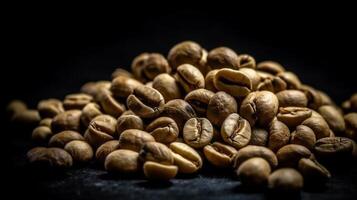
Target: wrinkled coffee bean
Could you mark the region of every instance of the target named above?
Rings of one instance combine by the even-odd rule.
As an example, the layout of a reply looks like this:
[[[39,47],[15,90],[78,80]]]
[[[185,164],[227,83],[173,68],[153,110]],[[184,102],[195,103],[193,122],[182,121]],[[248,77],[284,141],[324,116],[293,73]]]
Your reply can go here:
[[[299,89],[301,87],[301,83],[298,77],[293,72],[283,71],[285,72],[281,72],[276,75],[281,78],[287,85],[287,89]]]
[[[161,143],[157,142],[146,142],[141,149],[139,153],[139,157],[143,162],[150,161],[156,162],[162,164],[170,165],[174,163],[174,158],[170,149],[165,145]]]
[[[248,68],[255,69],[256,67],[256,63],[255,59],[251,56],[247,54],[240,54],[238,57],[238,67],[239,69],[244,68]]]
[[[175,141],[178,138],[179,132],[178,126],[174,120],[168,117],[160,117],[151,122],[146,128],[146,131],[152,135],[155,139],[155,141],[163,143],[168,144]]]
[[[119,102],[113,97],[111,92],[108,90],[101,90],[101,95],[100,100],[99,100],[105,114],[108,114],[114,117],[118,117],[126,110],[125,105]]]
[[[213,165],[220,168],[227,168],[232,166],[234,157],[237,152],[237,150],[233,147],[219,142],[215,142],[212,144],[206,145],[203,149],[204,154],[207,160]]]
[[[102,144],[107,141],[112,140],[115,138],[119,138],[116,132],[116,128],[117,120],[111,116],[109,115],[100,115],[96,117],[90,122],[90,123],[84,135],[85,139],[93,146],[95,147],[95,148],[100,146]]]
[[[205,89],[209,90],[213,92],[217,92],[217,89],[215,88],[214,81],[216,74],[219,70],[217,69],[213,70],[212,70],[207,73],[205,77]]]
[[[250,145],[265,146],[267,146],[269,137],[269,134],[267,130],[261,128],[253,127],[251,131],[251,138],[249,142]]]
[[[163,116],[171,118],[175,121],[180,131],[183,127],[186,121],[197,116],[194,110],[189,103],[181,99],[175,99],[168,102],[163,106],[161,116]]]
[[[110,90],[113,94],[114,97],[119,97],[117,98],[123,97],[125,98],[129,96],[133,91],[136,87],[144,85],[142,83],[132,78],[127,77],[123,76],[119,76],[114,79],[113,79]]]
[[[63,106],[65,110],[74,110],[76,109],[81,110],[82,108],[93,100],[93,97],[89,95],[81,93],[77,93],[79,94],[71,94],[66,96],[63,102]]]
[[[177,69],[177,71],[174,77],[178,81],[185,91],[187,93],[196,89],[203,88],[204,88],[205,80],[204,82],[204,77],[200,71],[194,66],[189,64],[182,64],[184,65],[180,65]]]
[[[322,158],[326,158],[330,159],[342,157],[348,157],[352,155],[353,148],[353,144],[351,140],[347,138],[341,137],[327,137],[317,140],[314,148],[315,152],[316,155]]]
[[[314,131],[316,138],[317,139],[323,138],[325,137],[329,137],[330,133],[330,129],[327,123],[321,115],[314,111],[312,111],[312,113],[311,117],[308,118],[302,122],[302,125],[308,126],[310,128]]]
[[[224,141],[236,148],[239,149],[245,146],[249,143],[251,136],[251,126],[250,126],[248,121],[238,115],[239,114],[234,113],[228,116],[223,123],[221,127],[221,135]]]
[[[59,148],[51,147],[52,148],[39,147],[35,147],[27,152],[27,159],[31,165],[47,168],[63,169],[68,168],[72,166],[73,162],[71,155],[64,150]]]
[[[194,109],[198,115],[205,116],[206,116],[207,108],[210,100],[214,95],[214,93],[213,92],[206,89],[196,89],[198,90],[194,90],[187,94],[184,100],[190,104]]]
[[[289,127],[293,128],[299,125],[304,121],[310,117],[311,117],[312,113],[312,112],[309,108],[301,107],[281,107],[279,108],[279,112],[277,115],[277,119],[285,124]]]
[[[189,145],[195,148],[201,148],[208,144],[212,140],[213,136],[213,127],[209,120],[205,118],[192,118],[186,122],[183,129],[183,137],[185,142]]]
[[[210,100],[207,109],[207,117],[213,125],[220,126],[227,117],[232,113],[236,113],[238,108],[237,102],[236,101],[233,97],[226,93],[221,91],[222,92],[217,92]]]

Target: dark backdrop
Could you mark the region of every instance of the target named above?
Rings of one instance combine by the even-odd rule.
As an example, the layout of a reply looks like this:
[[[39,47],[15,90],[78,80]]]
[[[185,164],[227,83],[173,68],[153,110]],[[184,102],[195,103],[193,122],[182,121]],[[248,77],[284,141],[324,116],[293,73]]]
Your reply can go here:
[[[144,51],[161,53],[165,55],[174,44],[184,40],[194,40],[208,50],[218,46],[228,46],[240,53],[247,53],[253,55],[257,61],[276,60],[298,75],[302,81],[326,92],[339,104],[357,90],[356,83],[355,60],[356,32],[355,27],[356,17],[348,6],[342,8],[337,5],[321,5],[313,6],[309,4],[298,5],[292,4],[284,8],[263,7],[259,9],[254,5],[229,5],[218,2],[206,8],[202,5],[186,4],[179,6],[180,2],[175,2],[166,9],[156,5],[151,7],[136,1],[137,5],[128,7],[114,6],[111,10],[76,8],[69,6],[65,8],[51,7],[44,9],[40,7],[34,8],[22,7],[7,16],[9,36],[4,38],[9,45],[6,50],[6,59],[10,60],[2,67],[2,94],[0,98],[2,109],[7,102],[14,98],[24,99],[33,108],[40,99],[53,97],[62,99],[65,94],[78,91],[81,85],[88,81],[110,79],[111,72],[118,66],[128,68],[133,58]],[[20,173],[16,172],[23,163],[23,153],[27,150],[24,146],[15,142],[4,144],[6,154],[11,161],[8,170],[12,188],[20,187],[32,190],[32,182],[26,179],[25,172]],[[350,191],[348,177],[337,183],[346,181],[346,188],[342,185],[339,191]],[[5,128],[6,135],[19,134]],[[18,181],[24,183],[19,185]]]

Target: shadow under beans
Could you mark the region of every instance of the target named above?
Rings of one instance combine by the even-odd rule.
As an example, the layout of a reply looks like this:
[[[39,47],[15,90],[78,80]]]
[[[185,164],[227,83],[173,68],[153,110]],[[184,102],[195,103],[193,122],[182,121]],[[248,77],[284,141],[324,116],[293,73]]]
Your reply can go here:
[[[108,172],[98,175],[98,178],[104,180],[139,180],[144,179],[144,176],[142,174],[138,173],[124,174],[126,173],[109,173]]]
[[[236,182],[239,184],[231,190],[233,191],[231,192],[238,193],[242,193],[251,194],[262,193],[266,192],[266,187],[260,186],[262,187],[253,186],[255,187],[244,186],[246,185],[241,184],[241,182]]]
[[[264,194],[265,198],[268,200],[286,199],[293,200],[297,200],[301,199],[301,192],[299,191],[286,191],[268,190],[268,188]]]
[[[213,178],[230,178],[230,179],[235,177],[234,174],[231,169],[224,169],[215,167],[207,164],[208,165],[204,166],[203,167],[199,173],[202,175],[206,177]]]
[[[137,186],[142,187],[146,189],[155,189],[153,190],[158,189],[156,190],[161,189],[166,189],[174,185],[173,184],[171,181],[161,181],[157,180],[159,181],[151,180],[146,180],[144,181],[143,181],[136,183]]]
[[[179,172],[175,178],[176,179],[192,179],[198,177],[198,173],[190,174],[181,174]]]

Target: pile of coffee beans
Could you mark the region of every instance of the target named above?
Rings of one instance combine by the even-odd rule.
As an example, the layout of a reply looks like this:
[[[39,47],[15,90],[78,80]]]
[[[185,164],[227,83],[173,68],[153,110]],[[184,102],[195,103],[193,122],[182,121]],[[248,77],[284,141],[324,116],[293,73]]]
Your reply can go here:
[[[295,73],[286,70],[282,65],[273,61],[256,62],[253,56],[238,53],[228,47],[218,47],[208,52],[197,43],[190,41],[185,41],[174,46],[166,57],[158,53],[142,53],[133,60],[130,72],[120,67],[113,72],[111,81],[102,80],[84,84],[79,93],[66,95],[64,100],[54,99],[46,99],[39,102],[36,110],[29,109],[22,101],[14,100],[8,105],[7,112],[13,123],[21,126],[34,127],[31,138],[35,147],[28,151],[27,158],[31,165],[64,170],[75,165],[85,166],[89,163],[96,162],[110,174],[142,174],[150,180],[170,180],[178,174],[197,174],[204,165],[210,165],[218,170],[232,170],[242,184],[248,187],[265,187],[275,190],[298,191],[307,183],[325,184],[331,176],[330,171],[321,164],[344,165],[357,157],[357,93],[339,107],[335,104],[327,94],[301,82]]]

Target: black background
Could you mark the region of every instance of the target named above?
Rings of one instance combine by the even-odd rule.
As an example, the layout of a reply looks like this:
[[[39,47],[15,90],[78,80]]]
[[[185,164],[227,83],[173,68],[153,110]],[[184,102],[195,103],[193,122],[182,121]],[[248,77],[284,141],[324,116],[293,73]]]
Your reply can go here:
[[[118,66],[128,68],[133,58],[142,52],[158,52],[165,55],[174,44],[184,40],[194,40],[208,50],[218,46],[228,46],[240,53],[247,53],[253,55],[257,61],[274,60],[279,62],[299,76],[302,81],[328,93],[339,104],[357,90],[356,83],[355,61],[356,33],[355,27],[356,17],[351,7],[347,5],[341,6],[334,4],[329,5],[291,4],[283,8],[258,4],[254,5],[230,4],[220,2],[192,5],[192,2],[172,2],[171,6],[163,3],[150,6],[137,1],[133,6],[116,5],[109,9],[95,8],[88,9],[84,5],[77,7],[70,5],[62,6],[49,6],[45,8],[39,6],[17,8],[5,16],[6,24],[6,48],[5,59],[10,61],[3,64],[1,83],[2,87],[1,108],[3,109],[8,101],[14,98],[21,98],[34,108],[39,100],[52,97],[63,99],[64,95],[78,91],[81,85],[88,81],[110,79],[111,72]],[[28,172],[26,171],[14,176],[10,175],[21,168],[23,161],[22,157],[28,144],[17,143],[16,139],[4,146],[11,162],[8,168],[11,182],[10,186],[18,185],[14,178],[21,182],[20,186],[32,190],[31,183],[28,176],[20,177]],[[347,183],[337,192],[350,191],[356,184],[350,182],[348,178],[340,178],[339,183]],[[11,129],[5,129],[7,134],[14,134]],[[74,197],[67,194],[63,191],[64,197]],[[61,194],[58,190],[55,194]]]

